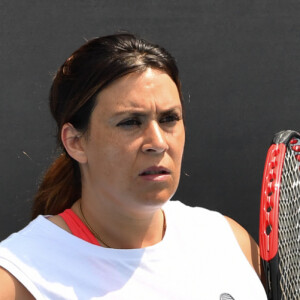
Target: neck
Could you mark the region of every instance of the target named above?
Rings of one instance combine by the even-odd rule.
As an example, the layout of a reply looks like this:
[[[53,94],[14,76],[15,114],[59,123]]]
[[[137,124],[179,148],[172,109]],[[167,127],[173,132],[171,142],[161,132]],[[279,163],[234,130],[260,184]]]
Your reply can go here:
[[[103,208],[95,209],[94,205],[90,205],[87,201],[79,200],[74,204],[72,208],[87,226],[97,239],[98,239],[101,246],[106,247],[124,249],[131,249],[142,248],[156,244],[162,240],[166,229],[166,223],[164,213],[162,209],[158,208],[141,212],[127,213],[125,214],[115,210],[109,211]]]

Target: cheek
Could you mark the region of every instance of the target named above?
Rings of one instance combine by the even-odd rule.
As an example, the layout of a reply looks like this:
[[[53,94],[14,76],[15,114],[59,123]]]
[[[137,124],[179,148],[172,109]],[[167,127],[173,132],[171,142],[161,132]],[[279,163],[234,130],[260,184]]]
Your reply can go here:
[[[172,136],[172,147],[174,158],[176,158],[177,162],[179,160],[181,161],[183,153],[185,141],[185,132],[183,128],[177,135]]]
[[[113,137],[101,141],[94,150],[93,157],[93,162],[98,170],[99,173],[107,177],[114,177],[123,173],[133,164],[134,160],[134,156],[136,152],[136,147],[132,144],[126,142],[117,137]]]
[[[102,157],[102,159],[100,159],[101,163],[107,168],[111,168],[109,169],[112,170],[118,166],[119,167],[123,166],[118,164],[121,160],[122,154],[123,153],[122,148],[111,145],[108,144],[108,145],[103,146],[101,150],[100,149],[100,154]]]

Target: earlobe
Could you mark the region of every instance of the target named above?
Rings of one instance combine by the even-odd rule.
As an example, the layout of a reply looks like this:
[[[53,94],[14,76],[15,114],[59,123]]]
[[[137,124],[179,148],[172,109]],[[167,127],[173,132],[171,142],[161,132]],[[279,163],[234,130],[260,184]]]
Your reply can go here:
[[[65,149],[70,156],[71,157],[79,163],[83,164],[87,162],[86,154],[85,154],[83,142],[82,141],[83,137],[81,133],[77,130],[74,127],[71,123],[67,123],[63,125],[61,132],[61,139]]]

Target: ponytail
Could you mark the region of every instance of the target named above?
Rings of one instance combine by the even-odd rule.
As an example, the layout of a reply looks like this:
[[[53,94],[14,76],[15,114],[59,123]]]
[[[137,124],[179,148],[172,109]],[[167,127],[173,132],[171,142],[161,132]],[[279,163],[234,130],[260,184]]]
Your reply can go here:
[[[77,162],[72,159],[69,155],[63,153],[55,160],[46,173],[35,197],[32,210],[32,219],[36,218],[39,214],[46,215],[54,215],[60,213],[66,209],[71,207],[75,201],[81,197],[81,183],[79,166]]]

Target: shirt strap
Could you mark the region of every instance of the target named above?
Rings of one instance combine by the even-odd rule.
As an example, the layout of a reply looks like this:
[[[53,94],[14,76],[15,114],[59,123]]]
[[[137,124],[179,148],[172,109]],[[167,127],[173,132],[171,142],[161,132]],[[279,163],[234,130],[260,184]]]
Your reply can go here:
[[[63,219],[68,226],[72,234],[77,237],[95,245],[101,246],[100,245],[98,241],[88,228],[74,212],[72,209],[66,209],[65,211],[59,214]]]

